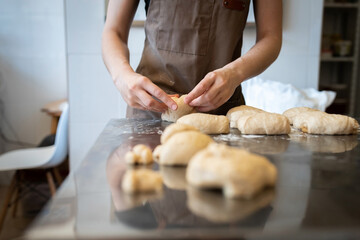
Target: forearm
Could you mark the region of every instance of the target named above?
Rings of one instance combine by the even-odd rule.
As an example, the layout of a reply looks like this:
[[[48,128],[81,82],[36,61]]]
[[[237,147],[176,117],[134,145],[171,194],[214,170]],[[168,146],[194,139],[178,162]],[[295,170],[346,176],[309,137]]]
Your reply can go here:
[[[247,53],[236,60],[226,65],[224,68],[228,68],[234,74],[231,74],[236,86],[240,85],[244,81],[261,73],[269,67],[276,59],[279,55],[282,43],[282,39],[281,36],[267,36],[260,39]]]
[[[113,80],[121,79],[121,76],[128,72],[134,72],[129,63],[129,50],[126,41],[122,40],[117,32],[110,29],[105,29],[103,34],[102,43],[102,54],[104,62]]]

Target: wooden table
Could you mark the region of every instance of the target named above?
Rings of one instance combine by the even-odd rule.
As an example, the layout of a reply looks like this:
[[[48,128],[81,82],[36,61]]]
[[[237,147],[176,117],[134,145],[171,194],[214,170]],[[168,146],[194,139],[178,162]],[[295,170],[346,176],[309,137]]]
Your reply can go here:
[[[50,117],[51,115],[51,134],[55,134],[56,132],[58,122],[60,117],[62,113],[62,107],[67,101],[67,99],[63,99],[57,101],[51,102],[45,105],[41,110],[41,111],[47,113]]]

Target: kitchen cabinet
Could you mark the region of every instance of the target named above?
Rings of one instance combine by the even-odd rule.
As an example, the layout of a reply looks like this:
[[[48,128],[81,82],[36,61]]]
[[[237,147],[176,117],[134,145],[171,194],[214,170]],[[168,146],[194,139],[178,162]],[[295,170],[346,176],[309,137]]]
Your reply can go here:
[[[359,83],[358,71],[359,61],[360,21],[360,2],[355,0],[349,0],[327,1],[325,0],[323,12],[322,35],[321,60],[320,66],[319,87],[320,90],[331,90],[337,93],[335,101],[327,110],[326,112],[350,115],[354,116],[357,94],[357,90]]]

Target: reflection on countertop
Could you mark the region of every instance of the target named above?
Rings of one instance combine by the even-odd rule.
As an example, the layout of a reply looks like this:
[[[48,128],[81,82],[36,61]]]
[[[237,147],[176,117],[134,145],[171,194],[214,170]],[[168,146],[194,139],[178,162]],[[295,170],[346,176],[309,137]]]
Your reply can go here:
[[[187,191],[187,204],[189,208],[193,213],[206,219],[213,222],[222,223],[229,223],[238,221],[244,219],[259,210],[265,207],[270,207],[271,202],[274,198],[274,189],[266,189],[258,194],[254,198],[250,200],[234,199],[228,199],[224,197],[220,192],[216,191],[207,191],[188,186]]]

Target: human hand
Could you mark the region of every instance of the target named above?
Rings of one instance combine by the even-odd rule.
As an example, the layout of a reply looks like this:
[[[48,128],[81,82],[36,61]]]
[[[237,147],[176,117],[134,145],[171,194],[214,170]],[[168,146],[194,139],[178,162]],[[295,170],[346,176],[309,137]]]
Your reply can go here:
[[[215,109],[219,107],[227,101],[233,94],[235,90],[238,85],[233,76],[235,75],[232,69],[228,68],[222,68],[207,74],[195,87],[188,95],[184,100],[188,105],[195,107],[198,111],[203,112],[207,112]]]
[[[153,83],[146,77],[134,72],[128,73],[121,77],[115,80],[115,84],[122,96],[126,103],[130,106],[134,108],[151,111],[158,112],[165,112],[169,107],[173,110],[177,110],[177,104],[170,97],[174,95],[168,95],[160,88]],[[154,97],[160,100],[159,101],[153,98]]]

